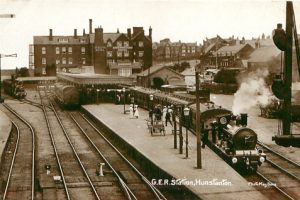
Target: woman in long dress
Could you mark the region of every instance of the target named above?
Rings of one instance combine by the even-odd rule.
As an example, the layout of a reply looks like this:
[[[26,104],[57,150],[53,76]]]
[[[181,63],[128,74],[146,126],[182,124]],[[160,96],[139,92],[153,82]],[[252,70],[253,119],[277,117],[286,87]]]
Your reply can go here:
[[[130,118],[134,117],[133,116],[133,105],[131,103],[129,109],[130,114]]]
[[[139,116],[138,106],[136,104],[135,107],[134,117],[138,118]]]

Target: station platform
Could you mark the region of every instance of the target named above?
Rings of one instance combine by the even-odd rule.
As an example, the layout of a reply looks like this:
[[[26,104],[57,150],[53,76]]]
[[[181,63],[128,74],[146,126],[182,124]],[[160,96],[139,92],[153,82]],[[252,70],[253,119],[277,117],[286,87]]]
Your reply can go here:
[[[85,105],[81,107],[91,114],[97,119],[107,126],[143,155],[172,176],[177,180],[187,180],[182,183],[191,191],[201,199],[212,199],[233,200],[238,199],[242,200],[251,199],[266,199],[263,195],[254,188],[240,175],[212,151],[207,147],[202,150],[202,169],[196,169],[196,138],[193,134],[189,133],[189,158],[185,159],[185,142],[184,140],[183,154],[179,154],[179,150],[174,148],[174,135],[172,135],[172,128],[169,124],[166,128],[166,136],[151,136],[148,130],[146,120],[148,117],[148,111],[139,108],[139,119],[132,118],[127,114],[123,114],[123,105],[105,104],[99,105]],[[183,133],[184,139],[186,131],[183,127]]]
[[[10,120],[5,113],[0,110],[0,157],[1,155],[0,165],[1,167],[1,163],[3,158],[3,153],[5,150],[6,145],[9,138],[12,126],[12,124]],[[0,105],[1,107],[3,106],[1,105]]]

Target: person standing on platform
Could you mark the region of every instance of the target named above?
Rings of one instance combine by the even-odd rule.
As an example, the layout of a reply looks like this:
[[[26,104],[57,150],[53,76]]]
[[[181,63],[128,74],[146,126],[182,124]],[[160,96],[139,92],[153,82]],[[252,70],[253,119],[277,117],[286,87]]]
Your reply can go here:
[[[169,111],[168,109],[165,117],[165,126],[167,126],[168,121],[171,125],[172,126],[173,126],[171,120],[171,115]]]
[[[131,103],[129,109],[130,114],[130,118],[132,118],[134,114],[133,113],[133,105]]]
[[[168,107],[168,111],[170,114],[170,121],[172,122],[173,117],[172,119],[173,115],[173,105],[169,106]]]
[[[167,107],[165,106],[164,105],[162,117],[162,121],[165,122],[167,110]]]
[[[135,118],[138,118],[139,116],[138,106],[137,105],[133,106],[135,107],[134,110],[135,110],[134,115]]]

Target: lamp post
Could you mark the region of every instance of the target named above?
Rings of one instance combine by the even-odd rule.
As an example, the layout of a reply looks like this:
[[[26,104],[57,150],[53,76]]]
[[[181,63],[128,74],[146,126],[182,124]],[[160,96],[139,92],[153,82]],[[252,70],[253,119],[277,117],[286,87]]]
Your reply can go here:
[[[173,125],[174,129],[173,132],[174,130],[174,149],[177,149],[177,129],[176,116],[178,111],[176,110],[178,109],[177,106],[175,106],[173,112],[175,113],[172,115],[172,119],[174,126]],[[173,105],[172,106],[173,108]]]
[[[153,110],[153,94],[150,94],[149,96],[150,104],[152,105],[149,106],[149,110],[151,106],[151,110]]]
[[[184,112],[186,127],[186,158],[188,158],[188,135],[189,121],[190,109],[187,107],[184,108]]]
[[[125,95],[126,89],[124,88],[122,88],[123,93],[124,105],[124,114],[126,114],[125,106],[126,100],[125,101],[126,97]]]
[[[1,95],[2,87],[2,78],[1,75],[2,77],[1,69],[2,71],[1,66],[1,58],[8,57],[17,57],[17,54],[9,54],[11,55],[0,54],[0,103],[3,103],[4,102],[4,98],[3,100]]]

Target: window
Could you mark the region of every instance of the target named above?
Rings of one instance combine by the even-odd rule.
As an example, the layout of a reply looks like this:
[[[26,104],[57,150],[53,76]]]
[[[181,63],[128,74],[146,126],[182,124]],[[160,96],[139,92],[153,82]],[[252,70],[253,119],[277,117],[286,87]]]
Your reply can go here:
[[[129,47],[129,41],[124,41],[124,45],[125,47]]]
[[[42,64],[44,64],[45,66],[46,62],[46,58],[42,58]]]
[[[86,58],[82,58],[82,64],[85,65],[86,63]]]
[[[107,51],[107,57],[112,57],[112,51]]]
[[[132,69],[130,68],[122,68],[118,70],[118,75],[121,76],[130,76],[132,73]]]
[[[117,41],[117,47],[121,47],[122,45],[122,41]]]
[[[81,47],[81,54],[85,54],[85,47]]]
[[[46,47],[42,47],[42,54],[46,54]]]
[[[139,57],[143,57],[144,53],[144,51],[139,51]]]
[[[66,58],[62,58],[62,64],[66,64]]]
[[[60,64],[60,59],[56,59],[56,64]]]
[[[58,41],[60,43],[68,43],[68,38],[59,38]]]
[[[139,43],[139,47],[143,47],[144,46],[143,41],[139,41],[138,45]]]
[[[122,51],[117,51],[117,57],[122,57]]]
[[[124,53],[124,57],[129,57],[129,51],[125,50]]]
[[[56,54],[60,54],[60,48],[58,47],[56,47]]]
[[[87,41],[83,38],[80,38],[79,42],[80,40],[80,43],[85,43]]]
[[[44,66],[42,69],[42,74],[45,75],[46,75],[46,68]]]
[[[66,47],[62,47],[62,54],[66,54]]]
[[[112,47],[112,45],[111,41],[108,41],[107,43],[107,47]]]
[[[72,47],[68,47],[68,53],[71,54],[72,54]]]
[[[68,59],[68,64],[73,64],[73,59],[71,58]]]

